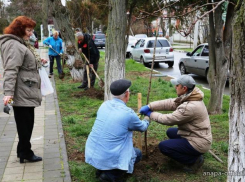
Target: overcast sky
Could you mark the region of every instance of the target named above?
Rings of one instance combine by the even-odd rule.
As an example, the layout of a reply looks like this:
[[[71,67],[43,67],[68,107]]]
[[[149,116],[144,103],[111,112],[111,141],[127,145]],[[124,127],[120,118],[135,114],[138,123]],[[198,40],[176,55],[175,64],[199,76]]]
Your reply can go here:
[[[10,3],[9,0],[2,0],[3,3],[7,5],[11,4]]]
[[[66,0],[61,0],[61,1],[63,5],[64,7],[65,5]]]
[[[1,1],[6,5],[9,5],[10,4],[9,0],[0,0]],[[63,5],[64,7],[66,3],[66,0],[61,0],[61,1]]]

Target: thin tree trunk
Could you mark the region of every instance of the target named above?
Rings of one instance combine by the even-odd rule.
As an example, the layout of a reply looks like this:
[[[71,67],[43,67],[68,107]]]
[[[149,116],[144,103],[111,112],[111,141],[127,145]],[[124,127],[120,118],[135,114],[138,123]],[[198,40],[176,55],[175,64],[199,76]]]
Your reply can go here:
[[[230,87],[231,95],[229,117],[230,122],[229,127],[229,143],[228,166],[228,170],[230,174],[227,179],[227,181],[232,182],[241,182],[245,181],[245,135],[245,70],[245,61],[244,57],[245,53],[245,2],[240,0],[240,4],[236,6],[237,10],[234,16],[232,28],[233,28],[232,41],[232,56],[230,72]]]
[[[106,52],[105,63],[105,86],[104,99],[107,100],[111,98],[110,89],[110,85],[113,81],[124,78],[125,76],[125,41],[126,29],[126,4],[125,0],[109,0],[109,6],[108,25],[107,34],[106,49],[105,54]]]
[[[211,96],[209,102],[208,108],[208,112],[211,114],[218,114],[222,113],[222,109],[223,95],[224,89],[226,82],[227,78],[228,62],[225,56],[223,44],[223,22],[221,18],[222,18],[222,9],[220,5],[215,11],[214,14],[212,13],[209,14],[209,24],[210,28],[209,45],[209,51],[210,49],[209,58],[209,62],[208,79],[211,92]],[[213,19],[213,15],[215,19],[214,21]]]
[[[43,31],[43,35],[44,37],[48,37],[48,16],[49,12],[48,5],[49,1],[45,0],[43,0],[42,3],[43,18],[42,19]]]

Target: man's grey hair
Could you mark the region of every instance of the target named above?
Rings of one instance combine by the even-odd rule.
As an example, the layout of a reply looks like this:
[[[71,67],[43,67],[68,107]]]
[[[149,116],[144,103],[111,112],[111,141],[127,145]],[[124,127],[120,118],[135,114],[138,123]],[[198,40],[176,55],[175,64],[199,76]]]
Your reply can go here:
[[[78,32],[74,35],[76,35],[76,37],[83,36],[83,33],[82,32]]]
[[[123,94],[116,96],[112,94],[113,99],[114,98],[121,99],[121,100],[125,98],[126,92],[130,90],[128,88]]]

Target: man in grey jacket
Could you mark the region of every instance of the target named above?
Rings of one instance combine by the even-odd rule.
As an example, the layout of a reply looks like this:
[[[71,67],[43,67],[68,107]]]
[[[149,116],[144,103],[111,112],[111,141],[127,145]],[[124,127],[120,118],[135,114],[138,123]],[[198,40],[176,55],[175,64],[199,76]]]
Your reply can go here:
[[[196,172],[202,165],[204,163],[203,154],[209,150],[211,146],[212,140],[211,127],[209,117],[207,110],[203,101],[204,94],[199,88],[195,87],[195,81],[191,76],[187,75],[183,75],[177,79],[172,79],[171,82],[175,87],[178,97],[174,99],[169,99],[158,101],[153,102],[148,105],[142,107],[139,113],[149,116],[153,120],[159,123],[171,126],[176,124],[179,128],[169,128],[166,133],[170,140],[166,140],[159,143],[159,148],[162,153],[183,164],[187,166],[187,170],[191,172]],[[174,111],[173,113],[167,114],[163,114],[155,111]]]

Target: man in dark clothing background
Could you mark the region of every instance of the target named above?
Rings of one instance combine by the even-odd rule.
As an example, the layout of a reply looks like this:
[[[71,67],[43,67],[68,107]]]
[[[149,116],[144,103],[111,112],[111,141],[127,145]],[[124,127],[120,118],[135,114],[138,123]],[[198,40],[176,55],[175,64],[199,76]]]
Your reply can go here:
[[[89,64],[86,61],[86,64],[84,68],[84,72],[82,85],[81,85],[77,88],[83,88],[81,89],[87,90],[88,88],[88,81],[87,74],[86,65],[89,65],[90,68],[93,67],[95,71],[97,71],[100,54],[97,48],[97,47],[89,34],[83,34],[82,32],[78,32],[77,31],[76,36],[78,40],[78,48],[80,53],[82,52],[87,58],[89,60]],[[93,87],[95,82],[96,76],[92,70],[91,72],[91,87]]]

